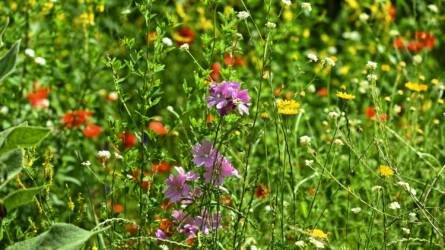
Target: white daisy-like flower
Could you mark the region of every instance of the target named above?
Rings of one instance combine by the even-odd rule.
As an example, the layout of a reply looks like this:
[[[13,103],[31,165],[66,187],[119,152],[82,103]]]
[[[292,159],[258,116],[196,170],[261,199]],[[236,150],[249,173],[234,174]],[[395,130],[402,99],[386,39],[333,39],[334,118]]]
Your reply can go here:
[[[396,210],[401,208],[400,204],[397,202],[391,202],[388,207],[393,210]]]
[[[245,11],[241,11],[237,13],[237,17],[241,20],[245,20],[246,19],[250,16],[249,12]]]
[[[102,151],[98,151],[97,156],[99,158],[102,160],[107,160],[111,158],[111,153],[107,150],[100,150]]]
[[[164,37],[163,39],[162,37],[162,43],[169,47],[173,45],[173,41],[168,37]]]

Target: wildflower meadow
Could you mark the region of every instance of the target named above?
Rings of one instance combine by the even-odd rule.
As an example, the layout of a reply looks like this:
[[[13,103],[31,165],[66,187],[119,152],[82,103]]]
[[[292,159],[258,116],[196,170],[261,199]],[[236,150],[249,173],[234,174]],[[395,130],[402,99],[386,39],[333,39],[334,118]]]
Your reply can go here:
[[[441,0],[304,0],[16,0],[1,0],[0,5],[0,166],[0,250],[197,249],[445,249],[445,106],[444,102],[445,78],[445,2]]]

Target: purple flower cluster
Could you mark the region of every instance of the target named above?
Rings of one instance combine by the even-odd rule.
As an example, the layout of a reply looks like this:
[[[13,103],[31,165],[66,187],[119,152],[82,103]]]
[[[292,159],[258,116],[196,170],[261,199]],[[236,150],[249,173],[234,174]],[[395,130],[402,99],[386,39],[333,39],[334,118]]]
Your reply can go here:
[[[207,103],[209,108],[215,106],[218,111],[221,115],[226,115],[232,112],[235,107],[240,115],[247,114],[249,113],[249,105],[250,97],[247,89],[241,90],[240,88],[240,84],[236,82],[230,82],[224,81],[219,84],[215,82],[211,84],[209,91],[210,95],[207,99]]]
[[[238,176],[237,169],[233,167],[229,160],[223,156],[214,148],[212,143],[208,141],[204,140],[203,142],[194,146],[192,150],[193,154],[193,159],[194,163],[198,166],[202,166],[205,168],[204,179],[205,183],[209,183],[213,185],[220,186],[223,184],[225,177]]]
[[[208,234],[212,231],[220,228],[221,217],[220,214],[212,214],[205,208],[200,215],[194,218],[188,215],[181,211],[176,210],[172,212],[172,217],[175,219],[173,224],[177,225],[177,231],[186,235],[189,240],[196,237],[198,232],[200,231],[204,234]]]
[[[176,202],[180,200],[185,198],[186,199],[191,197],[190,186],[185,182],[187,181],[196,180],[200,177],[195,173],[193,172],[188,172],[186,173],[182,167],[175,167],[176,170],[178,174],[177,176],[170,175],[166,181],[166,184],[169,186],[164,190],[164,194],[173,202]]]

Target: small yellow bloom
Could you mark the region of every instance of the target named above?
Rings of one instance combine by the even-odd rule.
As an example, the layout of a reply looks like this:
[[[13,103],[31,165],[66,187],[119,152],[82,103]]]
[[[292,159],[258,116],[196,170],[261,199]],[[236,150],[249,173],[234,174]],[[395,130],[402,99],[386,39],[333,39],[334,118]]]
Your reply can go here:
[[[299,113],[300,105],[299,103],[294,100],[278,100],[277,102],[278,112],[279,114],[288,115],[295,115]]]
[[[100,5],[99,3],[96,7],[96,11],[99,13],[103,13],[105,9],[105,6],[102,2]]]
[[[355,96],[347,93],[346,92],[342,92],[338,91],[336,94],[336,96],[340,98],[340,99],[347,100],[351,100],[355,99]]]
[[[380,165],[378,169],[379,176],[380,175],[384,177],[389,177],[395,174],[394,173],[394,172],[392,168],[386,165]]]
[[[324,240],[328,238],[328,235],[326,233],[319,229],[313,229],[308,231],[309,235],[313,237],[314,238]]]
[[[428,89],[428,86],[424,84],[413,83],[411,82],[407,82],[405,85],[406,88],[410,90],[418,92],[425,91]]]
[[[438,85],[439,84],[439,80],[437,79],[432,79],[431,82],[433,85]]]
[[[381,67],[382,71],[387,72],[389,72],[391,70],[390,65],[386,64],[383,64]]]
[[[74,210],[75,206],[75,205],[70,196],[69,195],[69,200],[67,204],[68,208],[72,211]]]
[[[267,112],[262,112],[260,115],[262,119],[266,120],[269,119],[269,113]]]

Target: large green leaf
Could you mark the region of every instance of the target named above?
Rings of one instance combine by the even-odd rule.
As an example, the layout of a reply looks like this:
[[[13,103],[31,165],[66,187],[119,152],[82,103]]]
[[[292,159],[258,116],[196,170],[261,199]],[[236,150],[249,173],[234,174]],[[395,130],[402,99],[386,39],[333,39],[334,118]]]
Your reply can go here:
[[[15,68],[17,59],[17,55],[19,50],[20,44],[20,40],[17,40],[5,55],[1,58],[0,59],[0,81],[2,81],[5,77],[11,73],[12,73]]]
[[[97,232],[88,231],[71,224],[59,223],[53,225],[49,230],[43,233],[38,236],[31,239],[19,242],[5,249],[8,250],[39,250],[43,249],[60,250],[77,250],[81,248],[88,239]]]
[[[35,187],[31,188],[18,190],[10,194],[3,199],[3,202],[5,206],[8,213],[12,210],[28,203],[32,201],[35,195],[39,193],[46,186],[38,186],[40,187]]]
[[[25,126],[16,126],[18,127],[13,127],[1,132],[0,133],[0,154],[4,153],[16,148],[21,147],[26,147],[33,146],[37,144],[46,137],[49,133],[49,129],[41,127]]]
[[[22,153],[22,149],[16,149],[0,156],[0,190],[12,179],[19,174],[22,170],[22,159],[23,161]]]

